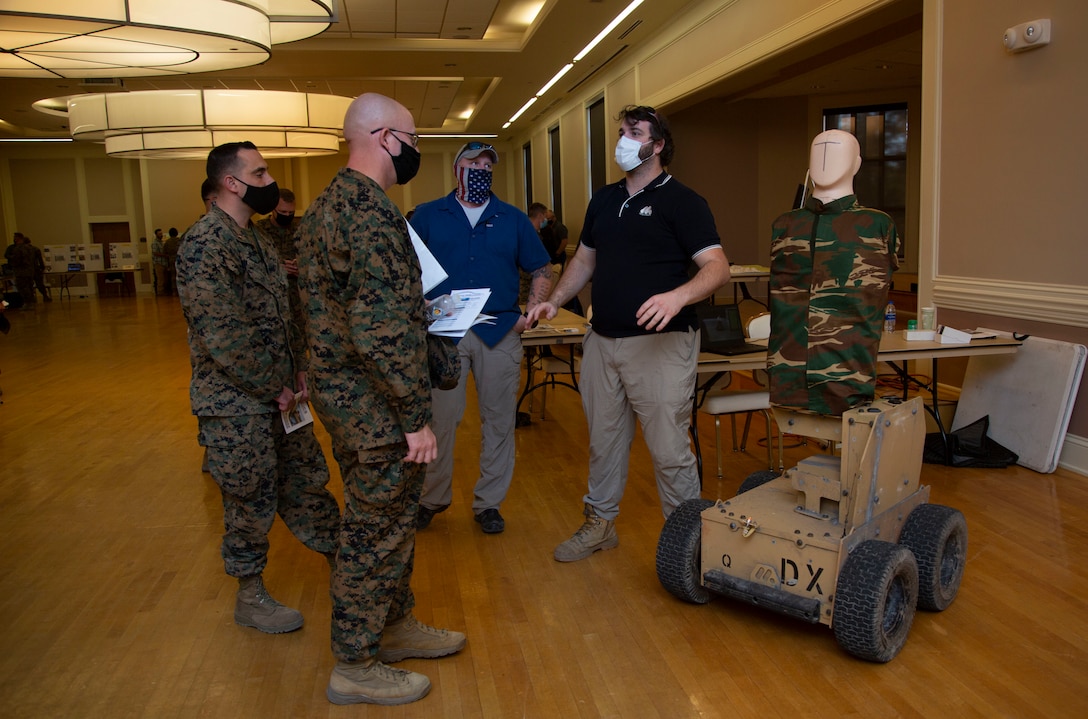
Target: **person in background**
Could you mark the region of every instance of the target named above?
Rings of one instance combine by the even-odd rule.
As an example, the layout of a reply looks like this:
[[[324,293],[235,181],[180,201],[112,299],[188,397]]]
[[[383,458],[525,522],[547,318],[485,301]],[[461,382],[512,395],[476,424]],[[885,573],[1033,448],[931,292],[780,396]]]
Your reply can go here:
[[[218,196],[218,189],[216,183],[208,177],[202,182],[201,191],[202,202],[205,208],[205,214],[211,211],[211,208],[215,206]]]
[[[164,248],[163,233],[162,228],[155,228],[151,248],[154,284],[154,290],[156,295],[161,294],[166,294],[167,272],[168,259]]]
[[[502,201],[491,191],[493,165],[499,161],[493,146],[473,141],[460,148],[453,165],[457,188],[447,196],[418,206],[410,224],[450,276],[427,294],[430,300],[460,289],[488,288],[492,291],[481,312],[496,317],[493,323],[475,325],[456,343],[463,368],[457,388],[433,392],[434,428],[438,441],[438,458],[429,466],[420,504],[418,527],[427,527],[435,514],[444,511],[452,502],[455,434],[466,407],[467,376],[471,370],[474,378],[481,425],[480,473],[475,485],[472,510],[484,533],[503,533],[506,523],[498,510],[510,487],[514,471],[516,407],[523,353],[520,335],[528,326],[519,304],[519,270],[530,274],[531,282],[525,306],[532,310],[551,289],[552,271],[548,256],[532,223],[524,212]]]
[[[13,246],[8,248],[10,252],[6,253],[9,266],[14,276],[15,288],[22,301],[20,309],[25,310],[36,309],[35,280],[35,264],[36,260],[35,249],[29,242],[28,238],[18,231],[14,236]]]
[[[299,283],[307,314],[306,330],[312,353],[311,378],[315,410],[330,435],[343,480],[344,507],[336,566],[332,583],[332,650],[336,660],[325,694],[335,704],[371,703],[389,705],[413,702],[428,694],[431,684],[426,675],[387,666],[407,658],[436,658],[460,651],[467,641],[463,633],[430,627],[414,618],[415,597],[411,588],[418,504],[426,464],[436,459],[437,443],[431,428],[431,388],[427,348],[427,319],[419,265],[404,218],[385,192],[392,186],[409,182],[418,170],[420,159],[412,115],[404,106],[385,96],[369,93],[356,97],[345,114],[344,132],[349,154],[347,164],[311,204],[297,231]]]
[[[168,237],[165,241],[163,247],[167,262],[166,269],[166,287],[165,294],[171,295],[177,294],[176,277],[176,261],[180,244],[179,232],[176,228],[171,227],[168,232]]]
[[[43,298],[45,302],[51,302],[52,298],[48,286],[44,283],[45,265],[43,255],[40,249],[33,245],[29,237],[24,235],[24,242],[32,249],[33,257],[33,264],[34,272],[33,277],[34,285]]]
[[[537,229],[543,244],[548,253],[557,277],[561,274],[566,265],[567,257],[566,249],[569,235],[568,229],[557,219],[553,211],[541,203],[537,202],[530,205],[528,214],[533,224]],[[569,301],[562,308],[581,316],[585,313],[579,298],[575,296]],[[549,348],[545,347],[546,353],[550,354]]]
[[[305,342],[297,321],[288,311],[286,275],[269,240],[251,221],[251,214],[269,212],[278,199],[278,190],[258,149],[250,142],[235,142],[217,146],[208,155],[207,172],[218,188],[218,204],[191,227],[177,257],[177,284],[182,310],[187,323],[192,373],[190,395],[193,414],[198,418],[198,441],[207,448],[210,473],[221,491],[224,513],[223,559],[227,574],[238,579],[234,616],[236,624],[268,633],[291,632],[303,625],[302,613],[277,602],[265,587],[262,575],[268,560],[268,536],[277,512],[297,539],[333,564],[339,528],[339,506],[326,486],[331,477],[311,423],[286,433],[281,415],[308,401]]]
[[[286,188],[279,188],[279,201],[272,213],[258,221],[257,226],[273,239],[279,257],[284,266],[288,277],[290,297],[294,312],[301,314],[301,307],[298,291],[298,264],[295,243],[295,235],[300,219],[295,215],[296,205],[293,191]]]
[[[279,188],[279,201],[272,213],[258,221],[257,225],[269,236],[274,240],[278,254],[286,269],[289,277],[298,278],[297,255],[294,239],[300,218],[296,217],[296,203],[294,191],[286,188]]]
[[[578,248],[548,301],[529,311],[529,321],[553,318],[558,308],[592,280],[593,325],[584,340],[580,387],[590,435],[588,492],[584,497],[585,523],[553,552],[556,561],[571,562],[619,545],[614,525],[626,484],[636,416],[652,458],[663,514],[667,517],[681,502],[700,496],[700,481],[688,434],[696,375],[699,343],[693,304],[706,298],[729,280],[729,267],[707,201],[665,171],[673,156],[674,144],[666,118],[652,108],[628,106],[618,115],[622,126],[614,157],[626,177],[595,192],[588,206]],[[699,268],[692,277],[687,271],[693,262]]]

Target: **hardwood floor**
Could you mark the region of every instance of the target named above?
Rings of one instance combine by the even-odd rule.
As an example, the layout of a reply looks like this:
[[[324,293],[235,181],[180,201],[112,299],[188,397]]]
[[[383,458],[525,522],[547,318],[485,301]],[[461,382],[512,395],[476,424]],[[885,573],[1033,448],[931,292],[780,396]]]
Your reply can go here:
[[[332,706],[323,695],[331,667],[327,566],[276,523],[266,581],[275,597],[305,613],[303,630],[275,637],[233,624],[234,582],[223,573],[219,552],[221,510],[217,488],[200,469],[201,453],[188,403],[189,370],[184,325],[176,299],[143,297],[55,302],[32,312],[11,312],[12,331],[0,339],[0,457],[0,715],[7,717],[844,717],[1080,717],[1088,714],[1088,480],[1063,470],[1046,476],[1018,467],[1002,470],[949,469],[925,464],[922,481],[933,486],[933,501],[962,509],[971,533],[967,572],[957,602],[941,614],[919,613],[905,648],[892,663],[874,666],[841,652],[830,630],[718,598],[705,606],[686,605],[665,592],[656,579],[653,556],[662,522],[648,455],[637,438],[618,527],[620,547],[568,565],[554,562],[551,550],[580,526],[586,467],[586,427],[577,395],[564,388],[548,397],[546,419],[518,429],[515,483],[503,508],[507,532],[485,537],[472,519],[470,507],[480,429],[470,406],[458,440],[454,505],[418,536],[414,583],[421,620],[467,632],[469,644],[461,654],[436,661],[410,660],[402,666],[427,673],[435,686],[423,701],[402,707]],[[726,479],[707,479],[705,497],[730,496],[747,474],[761,467],[765,453],[750,443],[748,454],[727,456]],[[713,474],[713,424],[705,417],[701,428],[709,472]],[[786,451],[793,463],[811,452],[796,447]],[[334,491],[340,496],[338,471],[332,462]]]

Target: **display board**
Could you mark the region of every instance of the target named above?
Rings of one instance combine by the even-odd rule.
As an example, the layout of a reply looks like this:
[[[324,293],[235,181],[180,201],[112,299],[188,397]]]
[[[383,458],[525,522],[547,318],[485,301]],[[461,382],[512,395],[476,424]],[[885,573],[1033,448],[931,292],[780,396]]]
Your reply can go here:
[[[82,269],[88,271],[100,271],[105,269],[105,260],[102,246],[94,243],[78,243],[80,244],[57,245],[46,245],[41,248],[46,272],[67,272],[70,265],[80,264]],[[135,244],[129,243],[124,246],[133,248],[131,253],[135,254]]]

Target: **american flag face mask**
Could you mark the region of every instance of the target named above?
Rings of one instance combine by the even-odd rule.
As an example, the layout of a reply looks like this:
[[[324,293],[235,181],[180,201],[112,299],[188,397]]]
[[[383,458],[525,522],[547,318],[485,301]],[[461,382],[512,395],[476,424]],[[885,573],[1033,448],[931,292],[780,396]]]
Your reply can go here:
[[[457,184],[457,197],[462,201],[472,204],[481,205],[489,200],[492,181],[492,171],[479,168],[463,167],[458,167],[456,172]]]

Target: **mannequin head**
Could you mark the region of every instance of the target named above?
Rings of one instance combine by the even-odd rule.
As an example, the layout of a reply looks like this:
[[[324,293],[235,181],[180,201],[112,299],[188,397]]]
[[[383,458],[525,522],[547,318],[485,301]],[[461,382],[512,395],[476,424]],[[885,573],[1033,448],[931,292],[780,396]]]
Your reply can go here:
[[[813,185],[813,197],[824,202],[829,202],[854,193],[853,178],[861,166],[860,148],[857,139],[850,133],[840,130],[827,130],[814,137],[810,151],[809,175]]]

